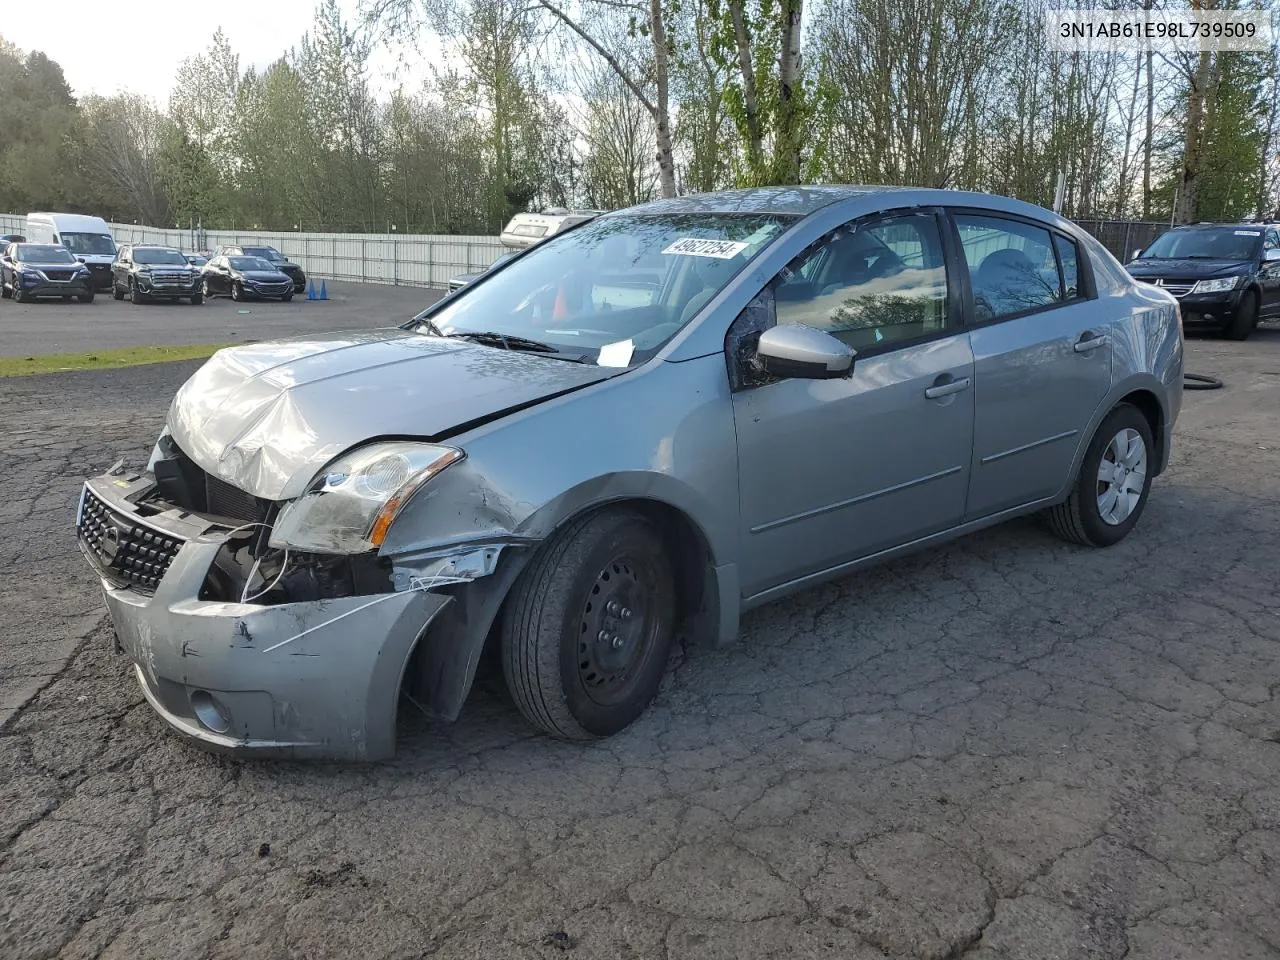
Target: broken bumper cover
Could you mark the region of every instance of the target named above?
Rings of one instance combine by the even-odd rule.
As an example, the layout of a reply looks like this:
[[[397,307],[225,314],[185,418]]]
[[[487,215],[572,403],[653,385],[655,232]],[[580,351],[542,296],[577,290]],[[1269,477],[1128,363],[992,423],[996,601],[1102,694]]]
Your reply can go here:
[[[85,552],[102,577],[105,599],[121,648],[130,657],[147,701],[173,729],[208,749],[241,755],[372,760],[394,753],[396,715],[402,675],[416,641],[451,597],[418,589],[272,606],[199,600],[201,590],[225,533],[204,533],[181,544],[153,594],[109,577],[87,548]],[[92,488],[103,496],[104,484]]]

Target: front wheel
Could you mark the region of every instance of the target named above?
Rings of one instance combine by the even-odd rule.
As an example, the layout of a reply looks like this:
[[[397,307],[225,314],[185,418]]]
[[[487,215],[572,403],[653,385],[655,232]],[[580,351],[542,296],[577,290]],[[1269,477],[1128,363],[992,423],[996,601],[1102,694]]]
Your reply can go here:
[[[610,509],[576,520],[547,543],[526,569],[506,603],[501,628],[502,657],[507,684],[517,706],[530,723],[555,737],[580,740],[612,735],[632,723],[654,698],[665,669],[676,626],[676,588],[672,567],[659,532],[643,516],[632,511]]]
[[[201,281],[201,288],[202,296],[207,299],[212,298],[213,294],[209,283],[207,279]]]
[[[1243,293],[1234,317],[1224,329],[1223,334],[1227,339],[1238,341],[1246,340],[1257,326],[1259,311],[1259,301],[1257,293],[1251,290]]]
[[[114,300],[119,301],[123,301],[125,292],[113,279],[112,286],[112,295]]]
[[[245,294],[242,286],[238,281],[232,285],[231,294],[231,298],[235,301],[241,301],[245,299]]]
[[[190,298],[190,303],[193,305],[201,305],[204,301],[204,295],[201,293],[195,293]]]
[[[1053,532],[1064,540],[1090,546],[1101,547],[1113,545],[1123,539],[1137,523],[1149,495],[1155,450],[1150,426],[1145,416],[1130,404],[1120,404],[1103,420],[1085,453],[1076,484],[1066,501],[1049,509],[1048,516]]]
[[[93,302],[95,298],[95,293],[91,291],[89,293],[78,295],[78,299],[80,303],[88,304]]]
[[[293,297],[293,293],[291,292],[281,296],[281,301],[286,303],[291,301]]]
[[[136,283],[131,279],[129,282],[129,295],[130,299],[133,304],[144,304],[148,302],[150,298],[139,290]]]
[[[12,299],[16,302],[24,302],[25,298],[25,295],[19,280],[15,277],[12,288]]]

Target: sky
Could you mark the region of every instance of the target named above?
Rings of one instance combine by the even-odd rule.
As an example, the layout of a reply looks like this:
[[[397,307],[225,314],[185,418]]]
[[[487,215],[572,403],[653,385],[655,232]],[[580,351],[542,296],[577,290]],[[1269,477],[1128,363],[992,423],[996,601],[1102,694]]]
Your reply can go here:
[[[130,0],[122,5],[104,4],[99,0],[65,0],[56,7],[57,29],[50,29],[50,12],[34,0],[17,0],[17,9],[6,14],[0,24],[0,35],[25,51],[40,50],[60,64],[75,95],[109,95],[125,90],[149,97],[164,108],[178,67],[183,60],[207,49],[214,31],[221,26],[233,49],[240,54],[241,68],[264,67],[295,46],[311,25],[316,4],[313,0],[221,0],[188,4],[147,0]],[[378,50],[371,64],[375,88],[387,88],[396,76],[412,89],[420,86],[424,71],[397,67],[402,51]],[[358,19],[359,0],[340,0],[340,5],[352,23]]]

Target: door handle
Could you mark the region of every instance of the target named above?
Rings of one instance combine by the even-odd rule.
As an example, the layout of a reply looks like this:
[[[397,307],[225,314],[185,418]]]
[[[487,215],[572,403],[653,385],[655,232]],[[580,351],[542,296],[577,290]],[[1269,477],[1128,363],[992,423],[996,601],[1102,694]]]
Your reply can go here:
[[[1074,351],[1081,354],[1090,352],[1109,343],[1110,337],[1106,334],[1096,334],[1091,331],[1085,331],[1073,346]]]
[[[969,376],[940,383],[936,383],[924,391],[927,399],[937,399],[967,390],[971,382]]]

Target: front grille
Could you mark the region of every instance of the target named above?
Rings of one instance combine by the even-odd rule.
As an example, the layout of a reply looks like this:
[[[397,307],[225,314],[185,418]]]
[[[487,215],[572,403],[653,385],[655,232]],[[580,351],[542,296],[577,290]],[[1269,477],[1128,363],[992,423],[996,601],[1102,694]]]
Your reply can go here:
[[[181,538],[141,525],[128,516],[113,510],[86,486],[78,528],[80,539],[111,578],[132,585],[145,594],[154,592],[184,542]]]
[[[206,499],[209,512],[217,516],[244,522],[259,522],[265,520],[268,503],[210,474],[205,473]]]
[[[1176,297],[1181,297],[1186,295],[1195,286],[1196,280],[1166,279],[1162,279],[1157,281],[1152,281],[1155,285],[1166,291]]]
[[[292,290],[294,286],[292,282],[285,283],[259,282],[252,288],[259,292],[270,294],[280,294],[288,292]]]
[[[46,269],[42,271],[50,281],[65,282],[69,281],[75,276],[76,270],[66,270]]]

